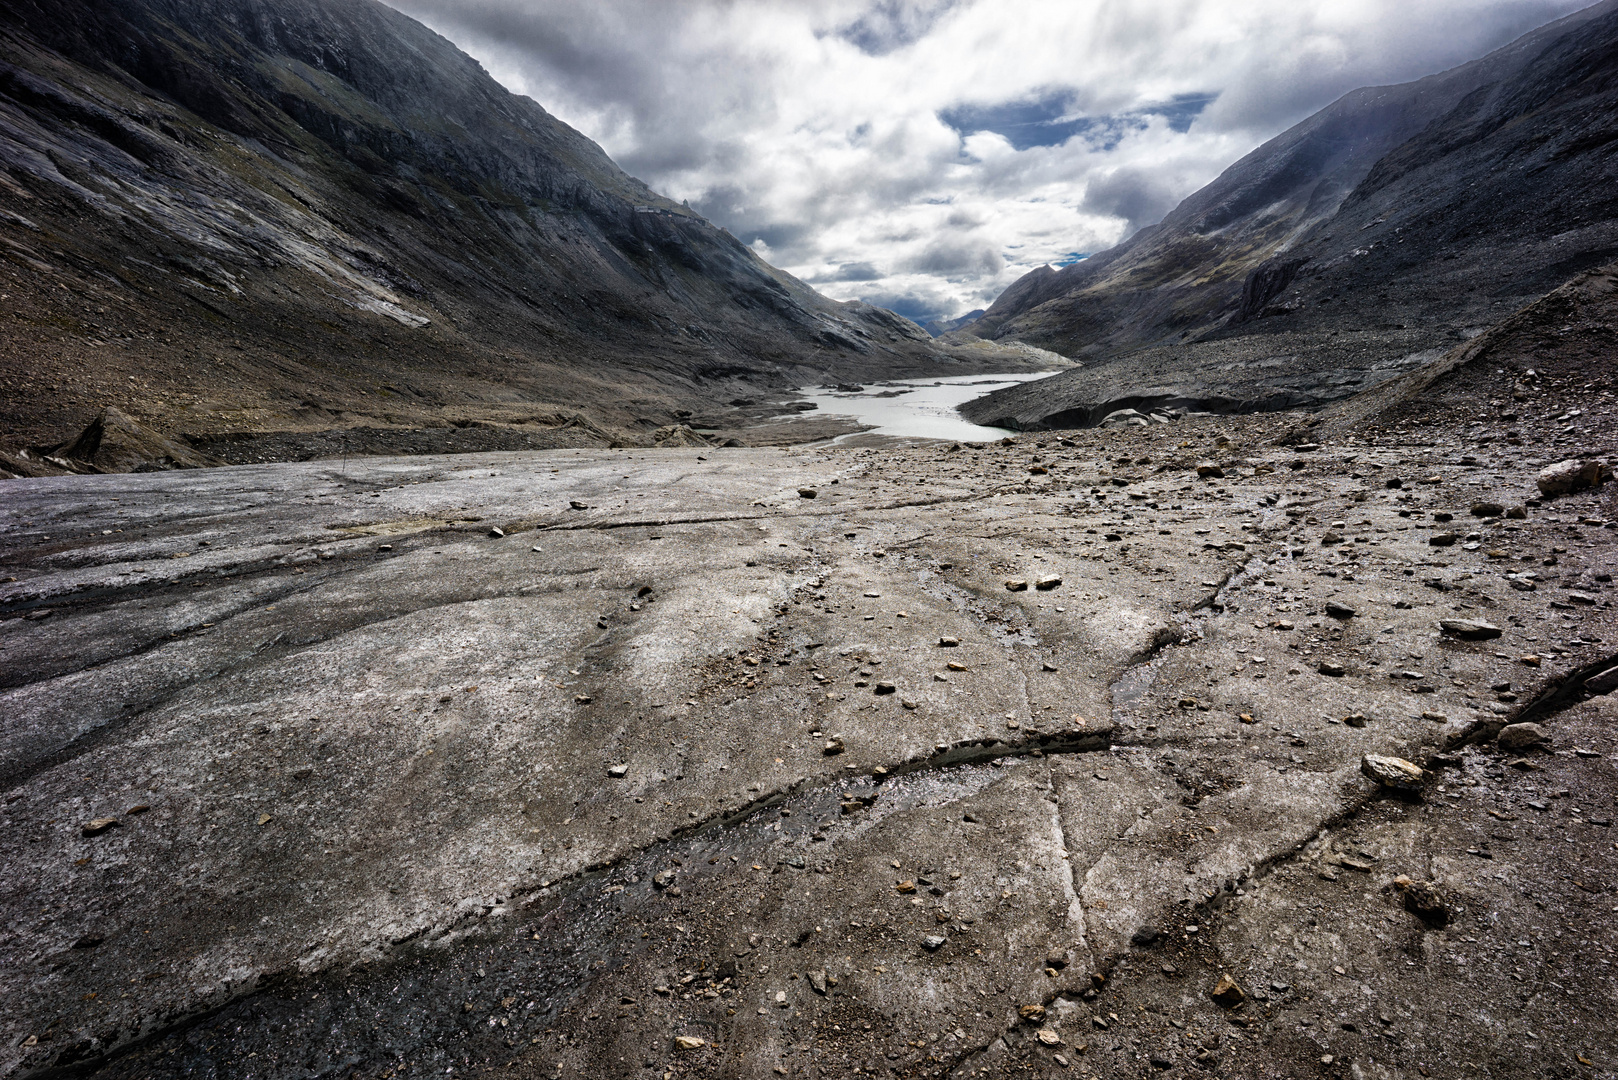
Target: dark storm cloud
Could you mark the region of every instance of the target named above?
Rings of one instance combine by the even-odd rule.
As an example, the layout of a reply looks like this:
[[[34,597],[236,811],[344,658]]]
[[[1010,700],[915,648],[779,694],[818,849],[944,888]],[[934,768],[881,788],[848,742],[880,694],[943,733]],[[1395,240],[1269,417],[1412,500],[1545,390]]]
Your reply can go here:
[[[996,250],[985,243],[946,237],[935,241],[906,263],[906,269],[919,273],[953,278],[967,276],[994,275],[1004,266],[1004,260]]]
[[[880,280],[886,275],[869,262],[843,264],[834,272],[811,279],[814,284],[841,282],[868,282]]]
[[[1182,195],[1171,181],[1152,171],[1125,166],[1093,180],[1086,191],[1082,205],[1087,211],[1125,220],[1124,235],[1131,235],[1140,228],[1157,222],[1178,203]]]
[[[903,0],[879,0],[857,18],[837,30],[837,35],[869,55],[882,56],[919,41],[946,12],[956,4],[956,0],[916,3]]]
[[[949,312],[936,296],[931,298],[915,294],[876,293],[859,297],[863,301],[895,312],[921,325],[934,321],[950,317]]]

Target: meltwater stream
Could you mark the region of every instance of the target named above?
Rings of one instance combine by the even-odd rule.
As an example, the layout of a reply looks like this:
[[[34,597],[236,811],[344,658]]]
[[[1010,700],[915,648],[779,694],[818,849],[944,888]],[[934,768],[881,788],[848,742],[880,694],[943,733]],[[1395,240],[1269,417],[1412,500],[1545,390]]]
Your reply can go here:
[[[861,392],[849,393],[828,389],[805,390],[802,397],[818,405],[818,415],[846,415],[873,429],[833,439],[838,442],[877,436],[975,441],[990,441],[1013,433],[1006,429],[972,424],[956,411],[962,403],[1007,386],[1048,377],[1056,372],[1040,372],[996,375],[978,375],[892,381],[866,385]]]

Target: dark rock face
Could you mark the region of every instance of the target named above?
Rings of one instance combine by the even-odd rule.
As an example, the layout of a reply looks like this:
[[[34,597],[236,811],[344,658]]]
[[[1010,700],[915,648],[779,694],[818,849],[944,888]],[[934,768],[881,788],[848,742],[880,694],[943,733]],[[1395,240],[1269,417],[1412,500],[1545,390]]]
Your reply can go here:
[[[1473,436],[1480,441],[1528,442],[1573,463],[1576,475],[1590,459],[1581,456],[1608,444],[1599,429],[1612,415],[1611,388],[1618,377],[1618,264],[1583,274],[1442,357],[1322,411],[1287,437],[1291,441],[1373,435],[1436,425],[1487,422],[1492,426]],[[1558,408],[1548,405],[1566,391],[1578,394],[1581,404]],[[1601,473],[1597,466],[1588,486],[1594,486]],[[1550,495],[1541,485],[1536,494]]]
[[[1024,340],[1105,367],[1017,388],[963,410],[972,417],[1031,428],[1065,426],[1112,410],[1123,398],[1186,397],[1198,389],[1215,401],[1208,411],[1318,406],[1416,366],[1581,272],[1610,260],[1618,250],[1618,160],[1610,152],[1618,127],[1618,5],[1608,2],[1553,23],[1480,60],[1411,84],[1358,90],[1247,156],[1165,218],[1117,247],[1058,272],[1044,267],[1013,285],[967,333]]]
[[[189,444],[167,438],[143,427],[115,408],[108,407],[72,441],[53,449],[52,457],[94,472],[152,471],[176,468],[197,468],[211,463]]]
[[[489,415],[504,406],[538,402],[596,407],[597,419],[649,429],[672,421],[676,408],[829,375],[866,379],[936,371],[941,356],[918,326],[870,305],[836,303],[761,261],[733,236],[625,174],[590,140],[495,83],[474,61],[416,22],[370,0],[110,0],[26,0],[0,9],[1,275],[13,319],[0,331],[0,361],[9,380],[0,421],[25,443],[56,444],[111,404],[169,430],[208,431],[419,420],[453,406]]]

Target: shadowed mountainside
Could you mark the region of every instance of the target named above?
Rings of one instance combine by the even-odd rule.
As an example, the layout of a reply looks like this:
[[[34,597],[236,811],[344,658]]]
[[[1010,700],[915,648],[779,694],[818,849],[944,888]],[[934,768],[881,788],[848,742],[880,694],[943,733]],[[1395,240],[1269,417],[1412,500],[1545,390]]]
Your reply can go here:
[[[1547,26],[1480,60],[1407,85],[1359,89],[1255,151],[1156,224],[1109,251],[1059,271],[1044,267],[1016,282],[966,334],[1027,341],[1088,361],[1092,367],[976,402],[965,410],[973,419],[1033,427],[1094,423],[1113,409],[1156,400],[1219,411],[1318,405],[1355,392],[1450,347],[1618,251],[1618,5],[1609,1]]]
[[[1557,424],[1577,423],[1586,413],[1610,413],[1613,387],[1618,384],[1618,267],[1618,263],[1585,273],[1436,361],[1325,409],[1282,442],[1341,438],[1370,433],[1405,434],[1437,424],[1481,426],[1490,420],[1519,427],[1506,437],[1521,441],[1524,427],[1545,431]],[[1553,387],[1585,395],[1582,409],[1566,408],[1564,399],[1546,409],[1547,393]]]
[[[734,237],[624,173],[590,140],[494,82],[476,62],[418,23],[371,0],[24,0],[0,9],[0,284],[12,316],[0,331],[0,437],[15,444],[65,439],[109,405],[170,430],[210,432],[515,418],[561,424],[582,405],[597,421],[631,431],[661,426],[736,396],[828,375],[854,379],[937,372],[947,359],[917,326],[880,308],[834,302],[760,260]]]

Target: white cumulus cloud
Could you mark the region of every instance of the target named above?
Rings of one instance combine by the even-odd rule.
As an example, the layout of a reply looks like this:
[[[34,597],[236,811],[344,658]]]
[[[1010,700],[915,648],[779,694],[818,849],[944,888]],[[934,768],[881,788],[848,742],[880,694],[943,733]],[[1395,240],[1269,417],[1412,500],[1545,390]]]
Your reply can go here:
[[[1247,151],[1356,86],[1404,81],[1456,65],[1584,4],[1577,0],[839,0],[389,0],[459,44],[501,81],[596,140],[627,170],[671,198],[683,199],[777,264],[840,299],[866,299],[925,321],[982,307],[1031,268],[1103,249],[1160,216]]]

